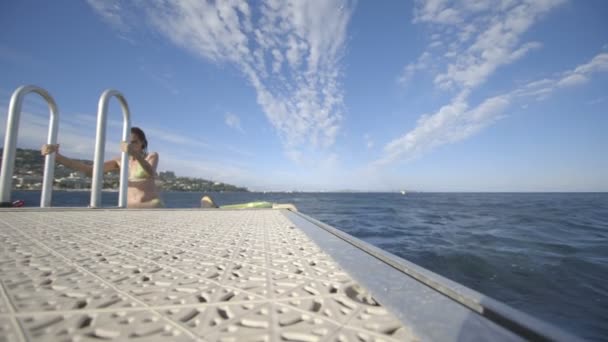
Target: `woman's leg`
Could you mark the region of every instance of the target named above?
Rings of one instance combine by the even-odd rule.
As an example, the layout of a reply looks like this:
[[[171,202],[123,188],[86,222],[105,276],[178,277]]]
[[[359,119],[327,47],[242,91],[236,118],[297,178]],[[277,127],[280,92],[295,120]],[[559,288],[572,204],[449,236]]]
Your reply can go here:
[[[272,209],[286,209],[297,212],[298,211],[297,207],[293,204],[289,203],[273,203]]]
[[[288,209],[294,211],[298,211],[295,205],[288,203],[284,204],[280,204],[262,201],[258,201],[256,202],[252,202],[236,204],[228,205],[221,206],[222,209],[242,209],[265,208],[284,209]],[[219,208],[212,198],[208,196],[204,196],[201,199],[201,208]]]
[[[222,209],[241,209],[268,208],[272,208],[273,206],[274,205],[270,202],[259,201],[255,202],[252,202],[236,204],[228,205],[221,206]]]
[[[164,206],[160,198],[156,198],[146,202],[134,203],[128,204],[128,208],[137,208],[144,209],[159,208],[163,208]]]

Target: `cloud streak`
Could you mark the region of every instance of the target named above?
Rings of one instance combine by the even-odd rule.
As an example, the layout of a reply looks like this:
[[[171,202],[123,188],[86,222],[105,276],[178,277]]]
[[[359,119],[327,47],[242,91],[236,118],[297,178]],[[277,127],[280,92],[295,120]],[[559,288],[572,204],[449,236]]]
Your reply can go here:
[[[409,78],[413,72],[427,69],[419,67],[423,64],[443,65],[434,77],[434,84],[441,89],[472,89],[482,84],[501,66],[513,63],[531,51],[542,47],[539,42],[521,42],[521,36],[540,19],[546,14],[566,1],[564,0],[546,0],[542,1],[526,0],[509,0],[501,1],[479,0],[475,1],[459,0],[416,1],[414,18],[413,22],[428,25],[432,33],[431,42],[428,48],[420,57],[418,62],[405,67],[402,77]]]
[[[236,115],[232,113],[229,112],[225,114],[225,122],[227,126],[238,131],[242,133],[244,133],[244,131],[241,125],[240,118]]]
[[[416,2],[413,23],[428,25],[431,33],[429,45],[416,61],[405,66],[398,79],[400,83],[406,84],[417,72],[430,71],[433,75],[433,83],[438,89],[458,91],[450,103],[443,106],[435,113],[423,115],[412,130],[389,142],[384,148],[384,154],[372,165],[382,165],[403,159],[408,160],[414,158],[439,146],[463,140],[473,135],[502,117],[504,111],[518,95],[516,91],[487,98],[481,101],[475,107],[470,106],[468,98],[473,91],[482,85],[502,66],[513,63],[532,51],[541,47],[540,43],[535,41],[521,42],[521,36],[541,18],[547,13],[562,4],[565,0],[507,0],[498,2],[489,0],[430,0]],[[584,71],[596,66],[570,73],[560,81],[572,85],[584,82]],[[594,65],[603,63],[596,61]]]
[[[133,2],[134,6],[145,13],[148,26],[161,33],[176,45],[214,63],[227,63],[237,67],[256,91],[258,103],[281,138],[288,154],[301,154],[298,149],[303,145],[311,145],[320,149],[333,145],[340,128],[343,112],[343,92],[340,80],[342,70],[340,62],[345,47],[346,31],[354,7],[350,0],[306,1],[293,0],[285,1],[266,0],[257,2],[255,8],[245,1],[216,1],[181,0],[177,1]],[[119,30],[131,14],[116,11],[113,6],[89,0],[93,9]]]
[[[561,0],[531,1],[527,0],[512,0],[499,2],[482,0],[474,1],[429,0],[417,2],[413,22],[428,25],[431,30],[430,44],[415,62],[406,65],[398,81],[406,84],[416,72],[429,71],[434,74],[434,85],[441,90],[454,90],[458,92],[449,103],[441,107],[438,111],[422,116],[413,129],[385,145],[382,156],[372,165],[382,165],[400,160],[411,160],[439,146],[456,142],[468,138],[503,117],[505,111],[513,102],[529,97],[545,98],[557,89],[576,86],[586,83],[594,73],[608,70],[608,53],[600,53],[588,62],[558,74],[554,77],[532,81],[505,93],[482,100],[475,106],[471,107],[468,98],[474,90],[482,85],[502,66],[513,63],[533,50],[542,47],[538,41],[521,42],[521,38],[538,20],[565,1]]]
[[[449,104],[443,106],[436,113],[424,115],[419,119],[415,128],[404,135],[385,144],[383,157],[376,161],[373,165],[382,165],[404,159],[409,160],[415,158],[428,151],[441,145],[457,142],[467,138],[499,119],[511,101],[510,95],[490,97],[472,109],[462,96],[457,97]]]
[[[97,13],[98,13],[103,20],[114,28],[122,32],[130,30],[129,29],[128,21],[125,20],[124,14],[125,12],[124,3],[118,0],[106,0],[102,1],[94,0],[87,0],[87,2],[93,9]]]
[[[439,146],[464,140],[497,121],[504,116],[504,111],[515,101],[529,97],[545,98],[558,89],[582,85],[590,80],[594,73],[608,72],[608,53],[600,53],[587,62],[572,69],[559,73],[557,77],[531,81],[516,89],[507,93],[489,98],[471,109],[467,101],[468,93],[464,91],[453,99],[450,104],[444,105],[435,113],[424,115],[419,119],[414,129],[388,143],[384,148],[383,156],[372,164],[378,166],[401,160],[410,160]]]
[[[558,89],[576,86],[584,84],[588,82],[593,74],[608,71],[608,53],[604,52],[595,56],[588,62],[580,65],[570,70],[559,73],[556,77],[543,79],[529,82],[523,86],[513,91],[513,95],[525,97],[536,97],[541,100]]]

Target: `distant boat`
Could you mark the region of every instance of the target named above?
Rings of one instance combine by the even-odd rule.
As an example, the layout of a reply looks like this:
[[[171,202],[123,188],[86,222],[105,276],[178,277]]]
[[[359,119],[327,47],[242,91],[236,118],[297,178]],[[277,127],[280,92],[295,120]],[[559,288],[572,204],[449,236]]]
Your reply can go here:
[[[405,190],[401,190],[401,194],[404,195],[406,194],[406,191]]]

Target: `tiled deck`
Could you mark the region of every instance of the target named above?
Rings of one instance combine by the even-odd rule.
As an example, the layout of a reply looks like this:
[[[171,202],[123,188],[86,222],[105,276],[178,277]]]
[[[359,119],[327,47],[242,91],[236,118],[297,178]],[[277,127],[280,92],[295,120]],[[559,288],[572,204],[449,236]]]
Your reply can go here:
[[[0,213],[0,341],[68,341],[133,340],[276,341],[404,341],[418,339],[411,330],[379,304],[280,210],[247,210],[235,211],[213,210],[31,210],[26,212],[6,211]]]

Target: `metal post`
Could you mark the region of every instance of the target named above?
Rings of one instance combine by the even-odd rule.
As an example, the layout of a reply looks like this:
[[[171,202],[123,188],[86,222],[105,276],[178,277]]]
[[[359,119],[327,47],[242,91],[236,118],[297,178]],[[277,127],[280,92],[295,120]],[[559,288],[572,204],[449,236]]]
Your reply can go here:
[[[59,117],[59,112],[56,103],[50,94],[42,88],[31,85],[22,86],[15,90],[10,100],[2,163],[2,169],[0,173],[0,206],[11,206],[11,197],[12,179],[14,168],[19,121],[21,113],[22,105],[24,96],[31,92],[35,92],[42,96],[49,106],[50,112],[50,122],[47,140],[47,144],[56,144],[57,140]],[[53,181],[54,179],[55,153],[51,153],[46,156],[45,161],[40,207],[49,207],[51,203]]]
[[[129,141],[130,136],[130,114],[127,102],[123,95],[116,90],[108,89],[102,93],[98,102],[98,111],[95,150],[92,180],[92,189],[90,207],[97,208],[101,208],[101,191],[103,183],[103,170],[105,147],[107,116],[107,109],[110,98],[114,96],[118,99],[122,109],[123,115],[123,124],[122,141]],[[126,208],[127,204],[128,166],[129,168],[128,154],[124,151],[121,155],[120,181],[119,200],[118,207]]]

